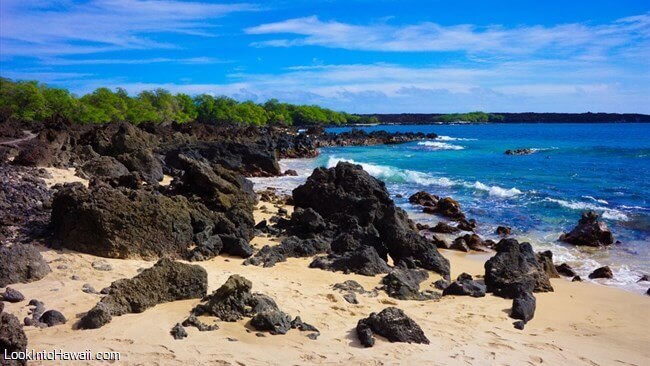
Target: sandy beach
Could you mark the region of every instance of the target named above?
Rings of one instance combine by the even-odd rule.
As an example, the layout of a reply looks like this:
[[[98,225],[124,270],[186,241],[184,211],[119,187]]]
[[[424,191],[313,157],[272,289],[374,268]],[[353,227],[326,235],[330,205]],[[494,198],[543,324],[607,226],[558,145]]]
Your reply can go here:
[[[113,271],[97,271],[90,264],[99,258],[66,250],[60,251],[43,248],[41,252],[52,268],[52,273],[36,283],[11,285],[29,298],[43,301],[47,309],[59,309],[69,320],[67,324],[50,328],[24,327],[29,341],[28,349],[79,351],[119,351],[122,359],[114,364],[146,365],[204,364],[209,365],[267,365],[334,364],[383,365],[406,364],[431,365],[513,365],[532,364],[587,365],[644,365],[650,363],[648,300],[645,296],[595,284],[570,282],[564,279],[551,279],[555,292],[537,294],[537,313],[523,331],[515,329],[509,315],[511,301],[490,295],[480,298],[446,296],[439,301],[402,301],[388,297],[385,292],[379,291],[378,296],[358,295],[359,304],[349,304],[331,285],[352,279],[359,282],[368,291],[380,286],[381,276],[348,275],[308,268],[311,258],[290,259],[271,268],[242,265],[242,259],[220,256],[208,261],[195,263],[207,269],[209,293],[221,286],[231,274],[240,274],[253,282],[253,291],[264,293],[274,298],[282,310],[316,326],[321,333],[317,340],[308,339],[305,332],[294,330],[285,335],[259,337],[247,325],[248,319],[231,323],[218,321],[219,329],[212,332],[200,332],[194,328],[188,328],[189,338],[174,340],[169,333],[174,324],[183,320],[200,300],[180,301],[158,305],[142,313],[120,316],[99,330],[74,330],[76,319],[94,306],[101,296],[81,292],[82,285],[87,283],[99,290],[118,279],[137,275],[138,269],[150,267],[153,261],[105,259],[113,266]],[[374,348],[363,348],[357,339],[355,329],[358,320],[391,305],[401,308],[421,326],[431,345],[391,343],[379,337]],[[442,254],[451,261],[452,279],[463,271],[476,276],[484,273],[483,264],[490,254],[468,254],[442,250]],[[255,212],[256,222],[273,215],[279,207],[262,201]],[[5,311],[15,314],[20,319],[28,315],[27,301],[5,305]],[[252,242],[257,247],[279,243],[275,237],[256,237]],[[421,289],[433,289],[431,284],[440,277],[433,272]],[[67,172],[58,172],[55,181],[63,180]],[[204,317],[203,321],[211,325],[214,318]],[[261,206],[269,208],[262,213]]]

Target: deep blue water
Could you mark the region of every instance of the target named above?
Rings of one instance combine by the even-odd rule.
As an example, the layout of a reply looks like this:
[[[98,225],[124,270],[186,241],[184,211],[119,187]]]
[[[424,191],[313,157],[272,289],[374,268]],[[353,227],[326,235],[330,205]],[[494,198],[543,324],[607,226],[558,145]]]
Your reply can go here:
[[[320,158],[291,163],[300,167],[305,175],[316,165],[331,166],[340,160],[350,160],[361,164],[374,176],[386,182],[390,192],[396,195],[395,201],[417,220],[435,222],[438,218],[422,214],[407,202],[408,195],[422,189],[441,196],[451,196],[460,202],[468,217],[478,220],[480,236],[496,239],[493,233],[497,225],[509,225],[521,240],[528,240],[538,249],[550,249],[554,252],[556,263],[566,261],[578,268],[583,278],[598,265],[609,264],[617,277],[609,283],[643,292],[647,284],[635,285],[641,274],[650,272],[650,124],[488,124],[483,125],[391,125],[365,127],[366,130],[433,132],[441,136],[435,140],[397,145],[323,149]],[[557,242],[560,233],[572,229],[584,209],[592,209],[601,214],[621,243],[606,249],[577,248]],[[537,152],[524,156],[506,156],[504,150],[517,148],[534,148]],[[347,129],[334,128],[336,133]]]

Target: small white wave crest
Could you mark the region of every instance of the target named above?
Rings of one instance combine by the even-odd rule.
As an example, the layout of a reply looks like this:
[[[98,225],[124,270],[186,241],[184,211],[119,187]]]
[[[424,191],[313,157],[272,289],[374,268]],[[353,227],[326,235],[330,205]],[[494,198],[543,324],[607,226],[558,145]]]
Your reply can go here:
[[[470,186],[478,190],[484,191],[488,192],[490,196],[492,196],[504,198],[508,198],[516,196],[522,194],[522,191],[516,188],[512,188],[508,189],[497,186],[490,186],[478,181]]]
[[[455,145],[443,142],[433,141],[422,141],[417,143],[417,145],[425,147],[428,150],[463,150],[464,148],[463,146]]]
[[[563,207],[575,210],[579,210],[581,211],[588,210],[592,210],[601,213],[602,217],[606,219],[620,221],[626,221],[629,219],[627,215],[619,210],[609,208],[597,205],[592,203],[573,201],[569,201],[551,198],[545,198],[544,201],[551,202],[555,203]]]
[[[479,139],[466,138],[462,138],[447,136],[442,135],[437,137],[436,140],[443,141],[476,141]]]

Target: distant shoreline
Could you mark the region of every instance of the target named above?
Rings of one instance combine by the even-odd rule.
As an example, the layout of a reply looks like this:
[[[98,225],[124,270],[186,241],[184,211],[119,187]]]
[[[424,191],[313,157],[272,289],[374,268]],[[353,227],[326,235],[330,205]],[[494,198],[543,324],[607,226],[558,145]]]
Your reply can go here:
[[[380,124],[409,125],[428,124],[495,124],[534,123],[650,123],[650,114],[616,113],[502,113],[496,112],[490,114],[502,117],[501,120],[474,122],[465,121],[449,122],[443,122],[436,119],[445,114],[432,113],[420,114],[413,113],[391,114],[359,114],[359,116],[376,117]]]

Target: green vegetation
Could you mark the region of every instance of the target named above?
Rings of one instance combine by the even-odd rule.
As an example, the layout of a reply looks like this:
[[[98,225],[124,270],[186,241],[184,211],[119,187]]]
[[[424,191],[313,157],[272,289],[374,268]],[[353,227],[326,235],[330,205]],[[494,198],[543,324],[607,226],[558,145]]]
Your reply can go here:
[[[204,94],[193,97],[180,93],[175,95],[164,89],[143,91],[136,96],[131,96],[123,89],[119,88],[114,91],[107,88],[99,88],[89,94],[79,97],[72,94],[67,89],[54,88],[35,81],[14,81],[0,77],[0,121],[10,120],[27,121],[90,123],[127,122],[135,124],[148,123],[185,123],[195,121],[214,124],[236,124],[261,126],[270,124],[289,125],[378,123],[375,117],[360,116],[339,112],[313,105],[293,105],[272,99],[262,104],[257,104],[251,101],[240,102],[224,96],[216,97]]]
[[[436,122],[444,122],[446,123],[463,121],[461,122],[470,122],[474,123],[481,122],[498,122],[502,121],[504,117],[500,115],[490,114],[482,112],[469,112],[471,113],[455,114],[446,114],[435,117]]]

